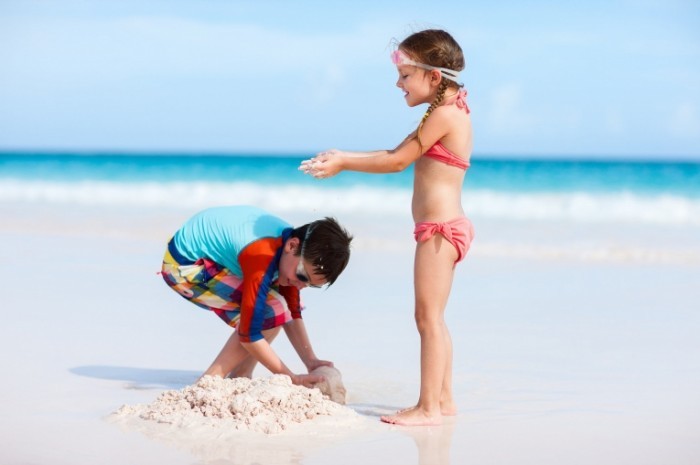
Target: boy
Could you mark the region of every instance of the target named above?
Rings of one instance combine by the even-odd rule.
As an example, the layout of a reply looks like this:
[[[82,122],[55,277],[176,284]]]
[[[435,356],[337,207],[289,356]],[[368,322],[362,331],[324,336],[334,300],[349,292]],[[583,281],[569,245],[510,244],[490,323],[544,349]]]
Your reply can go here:
[[[207,209],[190,218],[175,234],[168,244],[163,263],[162,276],[168,285],[186,299],[201,307],[214,312],[225,322],[236,329],[204,375],[237,377],[242,376],[250,377],[257,362],[261,363],[273,373],[290,375],[293,383],[309,387],[323,379],[315,374],[299,375],[292,373],[271,348],[270,343],[283,327],[292,345],[309,371],[321,366],[333,366],[332,362],[318,359],[313,351],[302,319],[299,292],[304,287],[320,287],[333,284],[349,262],[351,235],[332,218],[318,220],[294,229],[283,220],[261,209],[250,206],[227,206]]]

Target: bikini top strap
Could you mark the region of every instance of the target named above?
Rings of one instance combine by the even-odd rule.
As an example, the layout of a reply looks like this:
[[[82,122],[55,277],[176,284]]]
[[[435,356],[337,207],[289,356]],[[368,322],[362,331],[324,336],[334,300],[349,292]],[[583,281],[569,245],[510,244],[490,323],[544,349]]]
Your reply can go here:
[[[467,91],[461,88],[458,93],[450,97],[444,104],[446,105],[450,105],[454,103],[456,104],[458,108],[463,109],[468,113],[470,113],[470,110],[467,104],[466,98],[467,96]]]

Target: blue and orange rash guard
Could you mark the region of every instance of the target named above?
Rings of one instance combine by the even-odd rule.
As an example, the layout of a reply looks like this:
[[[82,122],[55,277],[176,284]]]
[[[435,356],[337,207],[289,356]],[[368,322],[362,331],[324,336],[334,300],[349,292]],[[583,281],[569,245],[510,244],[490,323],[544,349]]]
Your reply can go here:
[[[289,310],[293,318],[301,318],[299,291],[295,286],[278,286],[278,270],[284,244],[292,232],[292,227],[284,221],[259,208],[247,206],[212,207],[194,215],[176,232],[173,238],[174,246],[183,257],[194,262],[201,258],[207,258],[226,268],[233,274],[242,278],[240,316],[237,329],[241,342],[254,342],[263,338],[262,329],[267,296],[274,284],[285,299]]]
[[[243,281],[241,291],[242,295],[241,299],[240,318],[237,329],[241,342],[254,342],[262,338],[264,314],[268,293],[278,274],[279,262],[284,244],[291,233],[291,228],[285,230],[281,237],[273,238],[262,238],[251,243],[238,255],[238,261],[242,269]],[[299,291],[295,286],[279,286],[278,289],[280,294],[285,298],[289,310],[294,319],[301,318]]]

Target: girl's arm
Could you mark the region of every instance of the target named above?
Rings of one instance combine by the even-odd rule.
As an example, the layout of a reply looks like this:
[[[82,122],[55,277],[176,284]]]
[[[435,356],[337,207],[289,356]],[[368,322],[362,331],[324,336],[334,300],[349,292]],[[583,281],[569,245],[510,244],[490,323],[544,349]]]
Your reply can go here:
[[[317,156],[321,155],[325,155],[342,154],[342,156],[353,158],[363,158],[372,157],[389,154],[391,150],[380,150],[368,152],[355,152],[341,151],[337,149],[331,149],[317,154]]]
[[[411,134],[392,150],[384,150],[369,152],[350,152],[340,151],[336,149],[319,153],[314,159],[303,161],[300,170],[317,178],[327,178],[335,175],[344,170],[372,173],[390,173],[402,171],[415,161],[426,151],[439,140],[448,134],[450,125],[446,114],[438,107],[426,121],[421,131],[421,145],[415,137],[415,131]]]
[[[420,155],[418,142],[414,139],[407,138],[393,150],[384,150],[369,152],[348,152],[335,149],[322,152],[312,159],[303,161],[299,169],[317,178],[325,178],[333,176],[343,170],[358,171],[372,173],[389,173],[402,171],[417,159]]]

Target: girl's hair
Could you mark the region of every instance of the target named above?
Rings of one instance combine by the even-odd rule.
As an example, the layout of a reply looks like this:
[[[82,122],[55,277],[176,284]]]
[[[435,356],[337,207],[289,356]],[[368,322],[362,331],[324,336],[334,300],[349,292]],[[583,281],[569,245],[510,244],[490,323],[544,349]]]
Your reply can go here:
[[[314,267],[314,272],[323,276],[328,284],[332,285],[348,264],[350,256],[350,244],[353,238],[334,218],[327,217],[294,229],[290,237],[295,237],[299,239],[301,244],[295,255],[300,255],[303,246],[303,258]]]
[[[456,71],[462,71],[465,65],[463,52],[460,46],[450,34],[443,30],[429,29],[412,34],[399,43],[399,48],[416,61],[427,65],[446,68]],[[420,138],[420,132],[425,122],[435,108],[440,105],[448,88],[458,89],[462,86],[449,79],[442,77],[435,99],[424,114],[414,137],[418,142],[420,152],[423,148]]]

